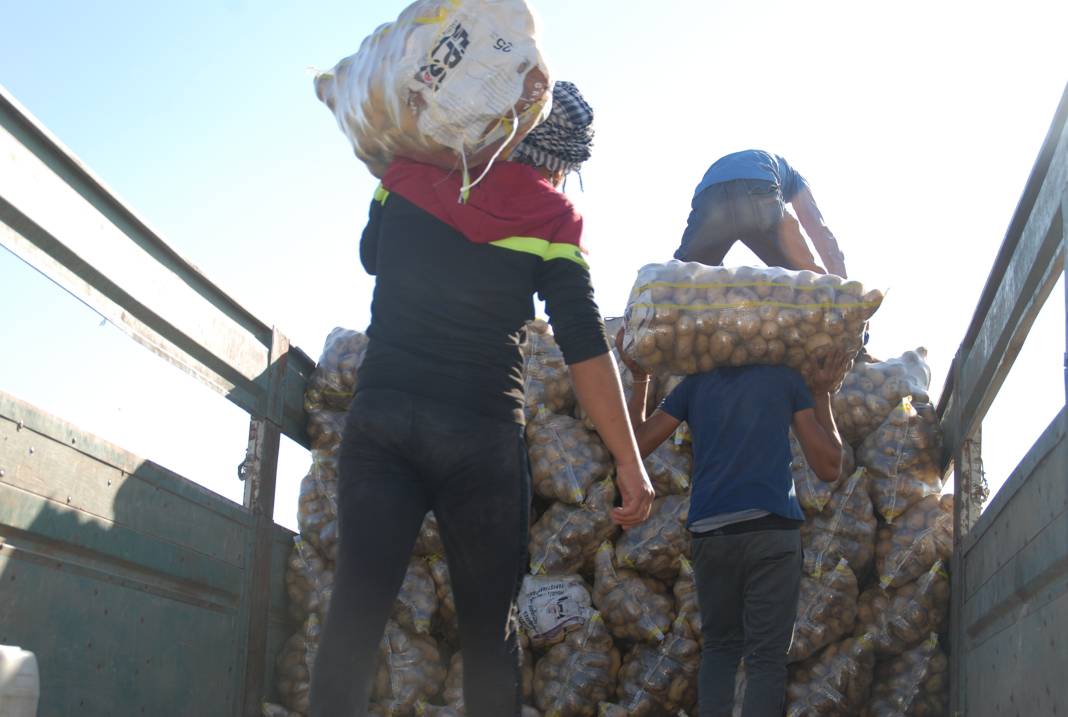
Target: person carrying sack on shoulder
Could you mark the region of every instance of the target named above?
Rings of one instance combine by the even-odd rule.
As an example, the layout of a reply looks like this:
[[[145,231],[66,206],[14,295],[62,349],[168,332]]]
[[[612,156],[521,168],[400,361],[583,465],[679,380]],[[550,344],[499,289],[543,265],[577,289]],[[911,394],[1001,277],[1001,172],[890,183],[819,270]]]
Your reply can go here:
[[[534,318],[533,293],[541,297],[570,370],[576,393],[614,458],[622,504],[611,515],[625,530],[648,518],[654,493],[640,458],[581,247],[582,219],[557,187],[590,155],[593,113],[572,83],[556,82],[550,117],[526,137],[509,160],[495,163],[463,203],[457,203],[462,180],[459,173],[402,159],[392,161],[374,198],[360,244],[361,264],[376,278],[367,351],[346,422],[339,460],[338,499],[340,539],[332,598],[312,676],[310,717],[366,716],[380,642],[426,512],[435,512],[444,545],[457,609],[464,666],[464,692],[468,717],[512,717],[520,713],[520,678],[513,604],[525,566],[530,504],[530,480],[524,436],[524,404],[521,349],[527,320]]]
[[[709,265],[720,265],[734,242],[741,241],[766,264],[794,270],[808,270],[847,277],[844,257],[834,236],[826,225],[806,180],[783,157],[761,150],[752,149],[729,154],[719,159],[709,168],[696,189],[686,230],[674,258],[683,261],[694,261]],[[824,265],[817,264],[801,232],[802,226],[811,239]],[[784,207],[791,204],[801,224]]]
[[[730,717],[733,708],[736,674],[740,660],[745,659],[747,681],[742,717],[783,717],[788,656],[798,605],[803,559],[799,529],[804,517],[793,490],[789,433],[792,428],[814,473],[827,483],[838,479],[843,447],[831,412],[830,395],[851,360],[838,350],[822,358],[809,388],[798,372],[785,366],[756,365],[724,368],[687,376],[647,419],[648,373],[622,351],[622,329],[616,338],[618,351],[635,379],[628,407],[642,456],[652,453],[685,420],[692,434],[694,458],[688,521],[703,640],[698,680],[699,717]]]

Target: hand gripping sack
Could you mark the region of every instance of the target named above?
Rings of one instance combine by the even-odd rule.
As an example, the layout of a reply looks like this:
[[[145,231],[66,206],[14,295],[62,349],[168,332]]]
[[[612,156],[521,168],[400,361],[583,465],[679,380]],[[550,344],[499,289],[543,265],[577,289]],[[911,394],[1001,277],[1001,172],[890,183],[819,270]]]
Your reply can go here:
[[[673,261],[662,264],[649,264],[641,269],[626,308],[626,329],[622,349],[647,371],[689,375],[721,367],[761,364],[790,366],[808,380],[816,367],[816,361],[837,347],[850,356],[861,350],[865,323],[882,303],[881,291],[866,291],[861,283],[832,275],[818,275],[808,271],[791,271],[779,268],[725,267]]]
[[[334,114],[340,128],[353,145],[356,155],[380,178],[394,157],[399,156],[444,167],[476,167],[506,154],[547,115],[551,105],[551,87],[548,71],[537,46],[534,16],[524,0],[420,0],[407,7],[394,22],[383,25],[363,41],[359,51],[315,78],[316,94]]]

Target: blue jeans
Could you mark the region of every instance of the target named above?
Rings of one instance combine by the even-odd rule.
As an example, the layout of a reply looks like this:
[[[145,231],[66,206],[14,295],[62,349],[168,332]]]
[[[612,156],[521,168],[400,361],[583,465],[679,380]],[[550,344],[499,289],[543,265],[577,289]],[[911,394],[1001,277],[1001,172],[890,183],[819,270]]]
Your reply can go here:
[[[379,645],[425,514],[434,510],[446,551],[458,616],[464,666],[464,691],[468,717],[511,717],[519,714],[521,702],[518,651],[512,608],[524,566],[529,524],[530,480],[522,426],[398,391],[368,388],[357,392],[349,411],[339,461],[339,549],[333,593],[313,674],[310,717],[361,717],[366,716]]]
[[[795,219],[787,213],[779,185],[765,180],[738,179],[711,185],[695,197],[681,244],[674,257],[682,261],[694,261],[709,265],[720,265],[735,241],[743,241],[766,265],[795,269],[810,268],[815,262]]]
[[[692,543],[695,577],[702,623],[703,645],[699,675],[699,717],[730,717],[733,706],[736,674],[740,660],[745,659],[747,683],[742,712],[743,717],[781,717],[783,713],[787,675],[787,657],[796,617],[802,569],[802,550],[799,529],[784,529],[695,537]]]

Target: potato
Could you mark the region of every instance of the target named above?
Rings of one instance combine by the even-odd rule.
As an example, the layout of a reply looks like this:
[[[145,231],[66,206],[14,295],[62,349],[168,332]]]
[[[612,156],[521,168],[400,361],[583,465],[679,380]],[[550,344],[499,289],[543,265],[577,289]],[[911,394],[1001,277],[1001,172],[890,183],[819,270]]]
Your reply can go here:
[[[300,534],[330,562],[336,561],[337,521],[337,461],[332,455],[316,451],[312,455],[313,462],[308,474],[301,482],[298,498],[298,523]]]
[[[437,609],[436,615],[434,619],[435,635],[447,642],[453,642],[458,635],[458,621],[455,603],[447,561],[443,555],[431,555],[426,557],[426,563],[434,585]]]
[[[438,611],[437,588],[426,560],[419,557],[413,557],[393,607],[392,618],[400,627],[415,634],[427,636],[430,632],[432,619]]]
[[[927,392],[931,381],[931,370],[926,360],[927,350],[921,346],[914,351],[906,352],[897,358],[884,361],[857,361],[846,376],[840,389],[833,397],[833,409],[836,422],[842,437],[851,444],[858,445],[871,433],[876,430],[903,398],[910,396],[915,403],[929,403]]]
[[[429,556],[434,555],[443,556],[445,551],[436,517],[432,511],[427,513],[421,526],[418,538],[414,547],[413,554],[421,556]]]
[[[916,647],[905,651],[899,656],[876,665],[872,699],[861,713],[861,717],[934,717],[947,714],[949,698],[948,658],[939,648],[937,634],[932,633],[925,641]]]
[[[276,665],[277,687],[282,704],[291,710],[303,714],[308,714],[310,707],[309,697],[311,676],[317,654],[321,630],[320,616],[313,612],[304,622],[301,628],[288,639],[278,656]]]
[[[870,476],[870,490],[876,510],[887,523],[892,523],[910,507],[929,495],[940,495],[943,482],[940,468],[942,436],[935,409],[931,404],[913,402],[906,396],[875,431],[866,438],[856,452],[857,464],[868,469]]]
[[[793,666],[790,671],[790,679],[787,689],[787,717],[851,717],[857,715],[866,702],[873,677],[875,657],[872,635],[864,634],[829,646],[816,656]]]
[[[536,493],[544,497],[577,505],[583,502],[588,488],[597,481],[607,476],[612,470],[611,458],[597,434],[586,429],[581,422],[572,417],[552,414],[542,409],[534,420],[527,425],[526,431],[533,486]]]
[[[697,592],[693,567],[690,561],[684,557],[680,557],[680,567],[679,574],[673,586],[673,591],[676,603],[677,620],[685,620],[691,633],[699,643],[703,642],[701,627],[701,616],[697,599]]]
[[[701,649],[684,621],[677,621],[663,642],[655,647],[641,642],[634,645],[624,659],[619,675],[618,702],[631,717],[656,717],[676,714],[681,710],[691,711],[697,703],[697,674]]]
[[[325,452],[333,455],[341,445],[346,416],[346,412],[321,410],[309,412],[306,427],[312,451]]]
[[[626,309],[624,351],[647,369],[659,373],[690,374],[726,365],[737,366],[762,363],[783,364],[799,369],[806,378],[811,377],[817,359],[836,347],[850,354],[860,351],[865,324],[881,303],[882,294],[836,276],[809,277],[810,272],[794,272],[779,268],[709,267],[700,264],[672,261],[662,264],[649,264],[640,270]]]
[[[873,635],[877,654],[895,656],[920,643],[931,633],[941,631],[948,612],[949,579],[942,562],[938,561],[922,576],[917,580],[897,588],[884,589],[877,586],[867,589],[859,598],[857,612],[857,631]]]
[[[557,717],[595,717],[599,703],[612,698],[621,662],[619,653],[601,615],[595,612],[580,630],[568,634],[564,642],[554,646],[537,662],[534,675],[535,705],[545,713]]]
[[[646,470],[657,496],[684,494],[689,493],[692,467],[692,446],[686,442],[682,444],[669,440],[659,446],[643,460]]]
[[[909,509],[893,524],[881,526],[878,531],[875,552],[876,566],[882,587],[897,587],[913,581],[925,573],[938,559],[948,564],[953,552],[953,495],[935,496],[931,494]]]
[[[525,401],[525,412],[527,421],[533,420],[542,406],[552,414],[570,414],[575,407],[575,397],[570,375],[562,353],[549,330],[548,324],[542,320],[527,322],[525,340],[521,347],[523,358],[522,370]]]
[[[562,642],[568,633],[582,628],[593,614],[592,604],[589,588],[579,575],[561,576],[528,576],[523,579],[517,600],[517,615],[520,626],[534,647],[539,649]]]
[[[819,479],[809,466],[799,442],[791,430],[790,435],[791,459],[791,469],[797,498],[805,514],[810,517],[817,515],[825,508],[835,491],[855,471],[855,462],[853,450],[847,443],[843,443],[843,454],[838,480],[828,483]]]
[[[332,330],[326,340],[323,352],[315,369],[309,377],[305,391],[304,404],[306,412],[330,411],[344,413],[347,409],[354,394],[357,382],[357,371],[364,357],[368,343],[367,336],[357,331],[347,330],[339,327]]]
[[[843,558],[833,570],[825,572],[819,577],[803,575],[793,639],[789,652],[789,661],[794,662],[807,659],[828,644],[835,642],[851,634],[855,623],[858,595],[857,579]]]
[[[599,546],[605,541],[613,538],[618,530],[610,515],[616,492],[612,478],[607,478],[591,488],[583,504],[579,506],[559,502],[553,503],[531,528],[529,548],[531,575],[562,575],[578,573],[591,565]]]
[[[674,619],[673,604],[665,586],[652,578],[643,578],[634,571],[626,568],[617,568],[613,560],[612,544],[605,542],[597,552],[593,599],[594,604],[603,616],[613,635],[622,640],[642,641],[655,644],[663,640]]]
[[[373,684],[373,699],[389,714],[411,714],[418,703],[428,700],[440,692],[447,674],[437,644],[432,638],[410,634],[391,620],[387,625],[380,647],[379,663]]]
[[[616,542],[615,559],[618,564],[664,581],[673,581],[678,571],[680,556],[688,557],[690,550],[690,534],[686,527],[686,523],[689,506],[689,496],[671,495],[655,500],[649,517],[646,521],[623,533]]]
[[[806,521],[801,527],[801,536],[804,549],[804,566],[805,572],[818,578],[825,572],[833,570],[841,559],[845,559],[857,575],[865,575],[873,561],[874,541],[877,524],[867,486],[868,478],[864,469],[858,469],[850,478],[836,489],[823,511]]]
[[[331,598],[334,579],[334,573],[315,549],[299,536],[295,536],[293,549],[290,554],[285,575],[285,579],[291,614],[296,620],[302,622],[312,613],[325,614]]]

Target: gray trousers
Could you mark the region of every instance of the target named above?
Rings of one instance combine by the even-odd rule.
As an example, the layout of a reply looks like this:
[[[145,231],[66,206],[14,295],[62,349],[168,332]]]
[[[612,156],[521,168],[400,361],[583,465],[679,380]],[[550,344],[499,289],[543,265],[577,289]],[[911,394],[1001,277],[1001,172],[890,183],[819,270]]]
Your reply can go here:
[[[704,640],[699,677],[699,717],[731,717],[733,707],[736,674],[740,659],[745,658],[747,682],[742,711],[743,717],[781,717],[783,713],[787,673],[787,655],[792,637],[798,602],[802,567],[802,549],[799,530],[768,530],[736,534],[696,537],[692,544],[695,574]]]

